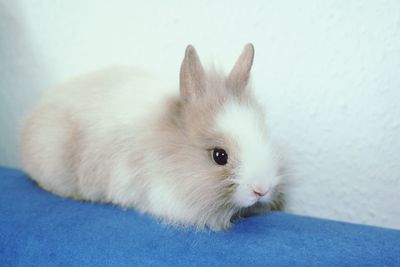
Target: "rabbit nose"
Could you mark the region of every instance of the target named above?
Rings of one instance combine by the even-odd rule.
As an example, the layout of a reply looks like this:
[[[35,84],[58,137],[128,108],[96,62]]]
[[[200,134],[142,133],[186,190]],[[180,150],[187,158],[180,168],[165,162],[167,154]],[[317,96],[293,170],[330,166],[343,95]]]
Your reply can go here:
[[[253,187],[253,193],[258,197],[262,197],[264,196],[269,192],[268,188],[259,187],[255,187],[254,189]]]

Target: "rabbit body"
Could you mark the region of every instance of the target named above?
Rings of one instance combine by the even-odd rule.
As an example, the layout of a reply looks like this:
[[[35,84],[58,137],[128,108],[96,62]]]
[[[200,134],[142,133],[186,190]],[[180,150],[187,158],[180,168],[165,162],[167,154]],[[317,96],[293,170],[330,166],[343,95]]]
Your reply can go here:
[[[176,89],[148,74],[125,67],[114,68],[79,77],[49,91],[28,117],[23,127],[22,146],[22,157],[24,168],[41,187],[58,195],[91,201],[112,203],[149,213],[170,223],[219,230],[229,228],[234,215],[253,207],[267,209],[277,195],[279,182],[276,154],[266,136],[263,112],[250,95],[235,93],[233,97],[226,96],[228,90],[241,90],[239,84],[244,81],[243,87],[247,87],[247,77],[236,77],[249,72],[252,60],[246,70],[242,70],[245,58],[238,61],[241,65],[233,70],[231,74],[235,79],[229,85],[229,78],[216,74],[205,74],[192,47],[188,47],[181,71],[180,96]],[[210,154],[217,147],[229,147],[229,162],[224,166],[217,165]],[[256,158],[245,152],[242,145],[236,139],[244,139],[248,149],[266,149]],[[242,118],[244,130],[231,121],[228,116],[235,116],[240,124]],[[257,177],[254,183],[247,179],[240,180],[242,176]],[[249,159],[247,164],[241,157],[242,152]],[[219,133],[223,127],[225,135]],[[229,131],[235,132],[228,138]],[[255,126],[257,134],[252,133]]]

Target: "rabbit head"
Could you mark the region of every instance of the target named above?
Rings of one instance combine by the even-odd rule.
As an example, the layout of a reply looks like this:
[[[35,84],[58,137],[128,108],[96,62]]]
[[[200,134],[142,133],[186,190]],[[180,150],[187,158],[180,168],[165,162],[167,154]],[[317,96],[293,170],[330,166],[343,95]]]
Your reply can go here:
[[[278,158],[268,134],[263,110],[253,96],[249,82],[250,75],[254,54],[253,44],[247,44],[229,75],[222,75],[216,72],[205,72],[194,47],[188,46],[182,63],[180,77],[180,90],[179,109],[176,113],[178,127],[181,134],[182,146],[172,155],[179,164],[178,171],[186,176],[178,181],[181,194],[185,195],[189,205],[199,210],[200,221],[209,226],[216,228],[220,227],[225,228],[230,225],[230,219],[242,209],[247,209],[253,205],[268,204],[274,200],[280,180],[278,173]]]

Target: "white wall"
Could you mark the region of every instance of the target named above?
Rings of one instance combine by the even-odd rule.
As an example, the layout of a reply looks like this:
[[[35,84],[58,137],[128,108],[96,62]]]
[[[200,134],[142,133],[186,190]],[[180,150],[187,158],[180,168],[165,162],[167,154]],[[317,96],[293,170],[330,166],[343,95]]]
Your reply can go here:
[[[42,1],[26,0],[16,1],[0,0],[0,165],[18,166],[18,134],[21,118],[38,98],[40,91],[75,74],[113,64],[126,63],[145,67],[177,81],[180,62],[186,45],[193,43],[205,63],[214,61],[226,70],[230,68],[246,42],[254,42],[256,50],[253,79],[257,94],[267,109],[270,128],[291,158],[296,180],[288,208],[292,212],[361,223],[400,228],[400,1],[177,1]]]

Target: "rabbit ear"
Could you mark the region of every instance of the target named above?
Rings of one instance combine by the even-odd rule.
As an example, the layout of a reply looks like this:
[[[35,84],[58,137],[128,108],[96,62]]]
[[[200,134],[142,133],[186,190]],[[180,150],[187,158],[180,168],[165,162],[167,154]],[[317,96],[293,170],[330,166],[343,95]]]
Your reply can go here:
[[[243,90],[247,85],[250,75],[250,71],[253,63],[254,53],[254,46],[250,43],[244,46],[244,48],[240,56],[236,62],[234,66],[227,79],[227,83],[228,87],[237,90]]]
[[[199,58],[195,49],[192,45],[188,45],[185,52],[185,56],[182,63],[180,73],[180,92],[181,98],[185,100],[185,101],[189,101],[199,96],[203,93],[204,89],[205,78],[205,74]]]

